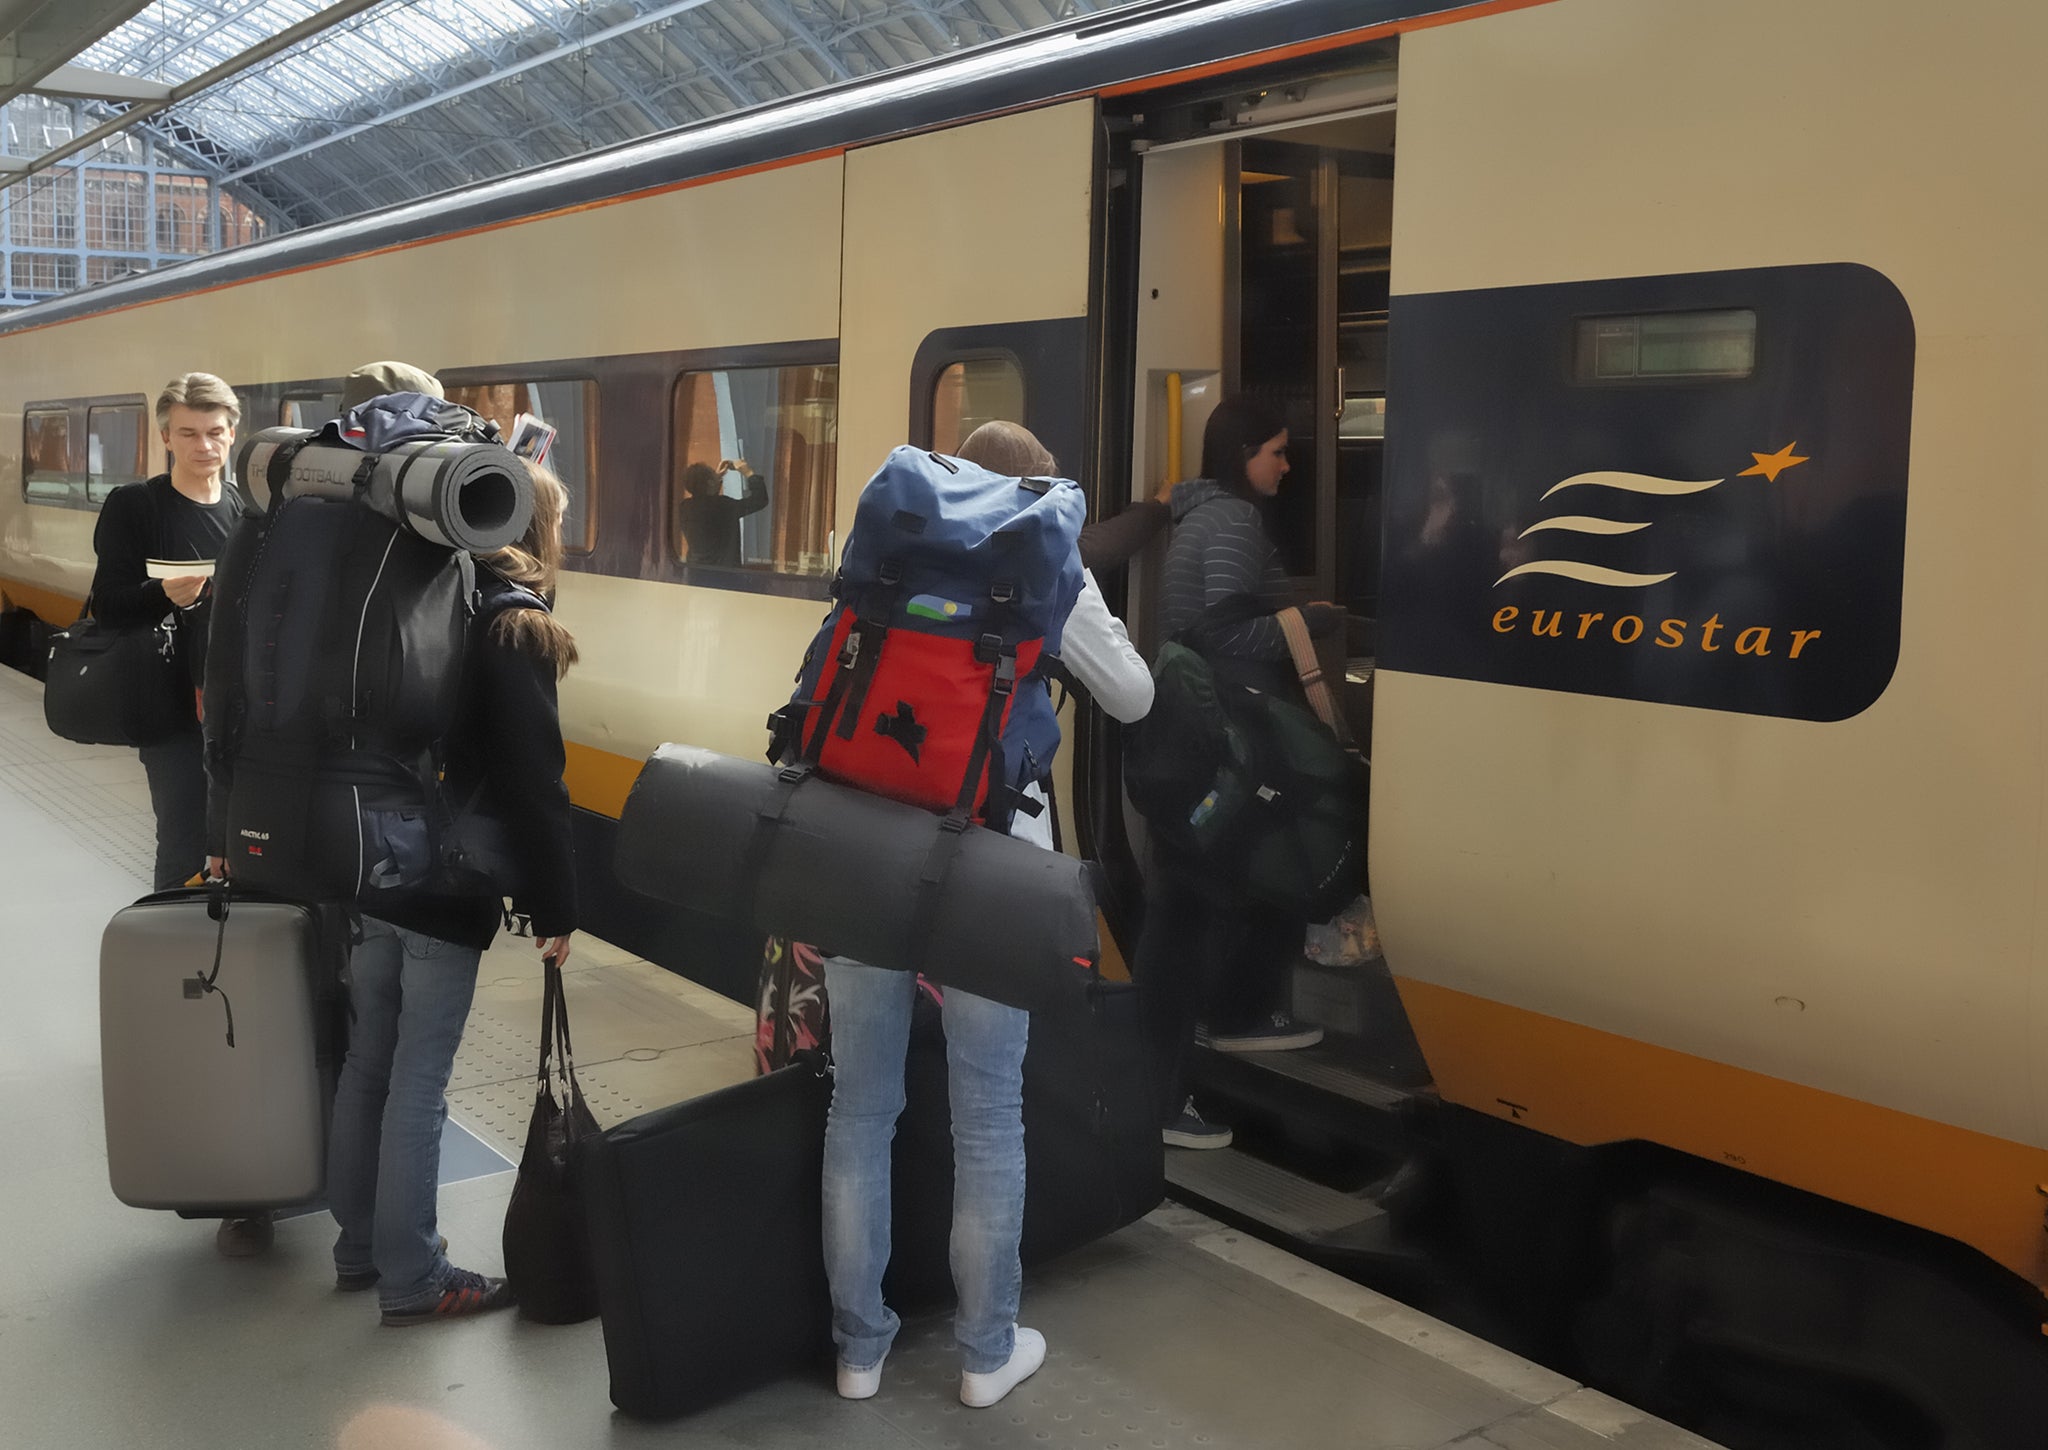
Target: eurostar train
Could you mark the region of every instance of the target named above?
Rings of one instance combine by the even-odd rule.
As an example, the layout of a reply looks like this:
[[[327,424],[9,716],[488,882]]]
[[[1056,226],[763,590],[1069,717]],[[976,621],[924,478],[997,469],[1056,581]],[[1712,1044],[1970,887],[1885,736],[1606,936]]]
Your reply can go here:
[[[1559,1354],[1616,1392],[1714,1430],[1713,1406],[1749,1401],[1823,1445],[2031,1447],[2048,1439],[2048,651],[2048,465],[2027,421],[2048,368],[2046,112],[2035,100],[2048,11],[1989,0],[1926,7],[1855,0],[1233,0],[1141,6],[103,287],[0,319],[0,590],[10,611],[65,623],[87,592],[95,511],[108,488],[161,466],[147,406],[162,379],[196,367],[239,385],[248,428],[327,417],[349,368],[380,357],[415,361],[502,422],[541,416],[576,496],[560,610],[584,651],[563,695],[590,928],[743,997],[759,943],[661,913],[610,881],[608,839],[640,759],[665,739],[751,756],[812,632],[860,485],[894,443],[952,446],[981,418],[1021,417],[1087,485],[1099,516],[1192,469],[1204,410],[1225,390],[1257,389],[1289,407],[1294,469],[1272,518],[1305,591],[1355,613],[1345,705],[1371,739],[1370,872],[1385,961],[1423,1069],[1407,1096],[1436,1214],[1467,1224],[1500,1277],[1562,1325]],[[1084,709],[1070,728],[1069,837],[1111,864],[1110,920],[1128,949],[1138,828],[1121,807],[1115,736]],[[721,487],[768,498],[718,542],[681,532],[685,471],[742,459]],[[1158,553],[1108,582],[1143,637]]]

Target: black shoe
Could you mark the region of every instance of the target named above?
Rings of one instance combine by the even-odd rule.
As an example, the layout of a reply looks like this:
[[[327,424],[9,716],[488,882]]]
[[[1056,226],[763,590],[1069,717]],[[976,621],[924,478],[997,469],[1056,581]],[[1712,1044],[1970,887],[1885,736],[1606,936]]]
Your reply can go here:
[[[454,1269],[436,1301],[417,1309],[399,1311],[384,1309],[381,1322],[388,1326],[408,1326],[459,1317],[466,1317],[513,1305],[516,1299],[506,1279],[486,1276],[468,1270]]]
[[[1177,1117],[1162,1126],[1162,1139],[1166,1145],[1191,1149],[1219,1149],[1229,1147],[1233,1140],[1232,1130],[1228,1127],[1209,1123],[1197,1111],[1191,1096]]]
[[[360,1269],[336,1269],[336,1286],[338,1290],[349,1292],[363,1291],[375,1287],[381,1278],[380,1273],[374,1266]],[[438,1239],[438,1251],[445,1254],[449,1242],[444,1235]]]
[[[1283,1011],[1274,1013],[1264,1022],[1245,1031],[1210,1034],[1209,1046],[1218,1052],[1249,1053],[1303,1049],[1321,1043],[1324,1034],[1321,1028],[1299,1022]]]

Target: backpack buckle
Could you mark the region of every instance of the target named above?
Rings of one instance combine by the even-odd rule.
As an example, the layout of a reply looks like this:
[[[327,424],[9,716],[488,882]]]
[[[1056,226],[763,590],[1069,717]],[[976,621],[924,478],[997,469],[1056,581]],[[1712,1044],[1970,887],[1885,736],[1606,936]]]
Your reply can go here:
[[[855,667],[860,657],[862,636],[858,628],[850,631],[837,657],[837,664],[840,669],[849,670]]]
[[[1015,585],[1013,581],[996,581],[991,586],[991,597],[994,602],[1000,605],[1008,604],[1012,602],[1015,596]]]
[[[984,664],[997,664],[1002,658],[1004,653],[1002,636],[995,633],[985,633],[977,636],[974,648],[974,657],[977,662]]]
[[[885,586],[894,586],[900,584],[902,577],[902,568],[900,560],[886,559],[878,566],[877,575],[878,581]]]
[[[1005,654],[997,663],[995,677],[991,687],[994,694],[1007,696],[1013,692],[1016,676],[1016,662],[1014,656]]]

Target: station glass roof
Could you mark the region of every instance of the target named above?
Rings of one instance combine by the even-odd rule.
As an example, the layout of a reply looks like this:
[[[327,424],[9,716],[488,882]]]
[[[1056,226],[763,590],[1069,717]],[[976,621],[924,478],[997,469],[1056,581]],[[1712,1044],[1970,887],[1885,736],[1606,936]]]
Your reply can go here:
[[[281,230],[355,214],[1067,20],[1120,7],[1135,0],[384,0],[137,126],[261,205]],[[80,66],[175,84],[191,79],[328,7],[319,0],[156,0],[76,58]]]

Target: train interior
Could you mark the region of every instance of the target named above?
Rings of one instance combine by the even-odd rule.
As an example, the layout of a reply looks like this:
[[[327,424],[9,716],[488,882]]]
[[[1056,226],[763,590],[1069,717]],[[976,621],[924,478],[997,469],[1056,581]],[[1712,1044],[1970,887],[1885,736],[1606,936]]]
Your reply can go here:
[[[1325,643],[1325,676],[1341,680],[1340,705],[1360,749],[1370,756],[1387,405],[1386,373],[1396,122],[1392,58],[1363,70],[1165,108],[1134,120],[1137,203],[1130,471],[1133,497],[1199,472],[1203,426],[1218,397],[1241,390],[1270,399],[1288,419],[1290,472],[1268,518],[1304,598],[1341,601],[1349,614],[1346,638]],[[1403,1122],[1430,1090],[1428,1074],[1374,936],[1359,932],[1294,968],[1292,1012],[1325,1031],[1322,1044],[1295,1052],[1224,1054],[1199,1044],[1192,1080],[1204,1109],[1234,1127],[1235,1143],[1224,1151],[1168,1150],[1174,1193],[1312,1256],[1383,1282],[1418,1263],[1395,1226],[1404,1191],[1420,1179],[1405,1157],[1413,1138]],[[1149,655],[1158,645],[1154,599],[1163,546],[1155,544],[1124,580],[1127,614]],[[1141,856],[1143,823],[1127,810],[1120,824]]]

